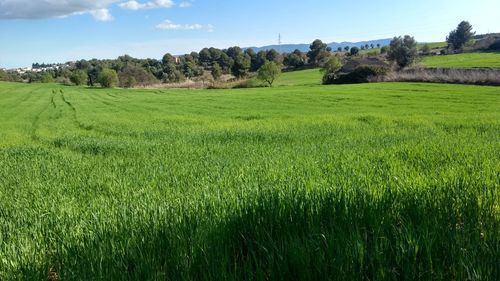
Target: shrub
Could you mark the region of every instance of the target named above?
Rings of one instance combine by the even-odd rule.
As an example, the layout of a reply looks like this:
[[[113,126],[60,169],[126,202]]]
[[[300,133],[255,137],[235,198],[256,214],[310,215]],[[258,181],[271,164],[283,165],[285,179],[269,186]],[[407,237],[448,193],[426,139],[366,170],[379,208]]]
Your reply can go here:
[[[342,68],[342,63],[338,57],[337,56],[333,56],[328,59],[328,60],[324,65],[321,70],[324,73],[323,78],[323,84],[329,84],[328,81],[331,81],[336,79],[339,72]]]
[[[490,45],[489,50],[496,51],[500,51],[500,39],[498,40],[492,44]]]
[[[255,88],[264,87],[264,85],[258,80],[254,78],[250,78],[252,79],[247,79],[237,83],[233,86],[234,89],[251,88]]]
[[[118,83],[118,76],[115,70],[109,69],[104,69],[99,73],[98,80],[102,87],[109,88],[115,87]]]
[[[129,65],[124,68],[118,75],[121,88],[122,87],[127,88],[131,88],[137,86],[135,85],[145,86],[157,83],[157,79],[150,73],[143,68],[136,66]]]
[[[78,86],[87,84],[88,76],[86,72],[82,70],[75,70],[70,76],[70,81],[73,83]]]
[[[323,84],[349,84],[366,83],[370,82],[371,79],[375,77],[382,76],[386,75],[389,71],[388,67],[363,65],[358,67],[350,73],[338,76],[336,79],[335,76],[325,76],[323,79]]]
[[[421,50],[424,55],[428,55],[430,53],[431,49],[429,45],[427,44],[425,44],[422,48]]]
[[[41,76],[41,83],[52,83],[54,82],[54,78],[53,78],[52,74],[51,74],[47,72],[45,73]]]

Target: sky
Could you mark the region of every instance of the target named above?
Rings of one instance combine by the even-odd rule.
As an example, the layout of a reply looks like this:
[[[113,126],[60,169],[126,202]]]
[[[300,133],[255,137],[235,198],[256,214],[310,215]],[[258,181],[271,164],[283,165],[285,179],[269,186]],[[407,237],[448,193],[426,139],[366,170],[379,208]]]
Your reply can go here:
[[[282,44],[309,43],[317,38],[326,42],[359,41],[389,38],[399,35],[411,34],[420,42],[433,42],[444,41],[447,34],[463,20],[469,21],[477,33],[500,32],[500,0],[423,0],[413,1],[391,0],[361,0],[353,1],[341,0],[255,0],[251,1],[231,0],[61,0],[0,0],[0,67],[9,68],[29,66],[34,62],[53,63],[95,58],[114,58],[126,54],[140,58],[161,58],[165,53],[182,54],[200,50],[205,47],[225,48],[237,45],[243,47],[271,45],[278,43],[278,34],[282,34]]]

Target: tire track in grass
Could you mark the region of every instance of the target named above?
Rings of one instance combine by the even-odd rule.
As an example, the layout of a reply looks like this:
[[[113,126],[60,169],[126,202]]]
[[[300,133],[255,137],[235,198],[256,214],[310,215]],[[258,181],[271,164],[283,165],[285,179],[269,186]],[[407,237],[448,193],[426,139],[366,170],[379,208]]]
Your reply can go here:
[[[30,135],[31,139],[38,142],[40,139],[36,132],[38,131],[40,124],[40,118],[43,113],[48,110],[51,106],[55,106],[54,99],[56,92],[55,90],[52,90],[52,94],[50,98],[48,103],[42,108],[42,110],[37,113],[34,118],[31,125],[30,131]]]
[[[93,128],[93,126],[91,125],[87,125],[79,121],[76,108],[74,107],[72,103],[67,100],[62,89],[60,89],[59,92],[62,100],[70,109],[72,113],[71,114],[73,122],[77,125],[77,127],[83,130],[88,131],[92,130]]]

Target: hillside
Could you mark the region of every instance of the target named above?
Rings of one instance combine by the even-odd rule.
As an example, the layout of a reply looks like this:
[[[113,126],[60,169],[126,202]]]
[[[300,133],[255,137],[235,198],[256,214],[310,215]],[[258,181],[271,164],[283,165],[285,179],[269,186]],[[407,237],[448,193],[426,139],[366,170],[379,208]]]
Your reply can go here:
[[[477,53],[468,53],[449,55],[430,56],[423,58],[422,63],[425,67],[440,68],[489,68],[500,69],[500,53],[496,52],[486,53],[479,52]]]

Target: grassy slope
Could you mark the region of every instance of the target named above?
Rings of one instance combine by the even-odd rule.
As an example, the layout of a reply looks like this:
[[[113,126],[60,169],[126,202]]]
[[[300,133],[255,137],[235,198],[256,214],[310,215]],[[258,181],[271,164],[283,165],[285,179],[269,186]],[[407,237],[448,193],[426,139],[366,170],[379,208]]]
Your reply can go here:
[[[395,279],[430,280],[492,280],[500,248],[498,211],[499,153],[499,88],[432,84],[375,84],[325,87],[316,84],[317,71],[284,74],[278,85],[298,84],[303,86],[232,90],[103,90],[44,85],[0,84],[0,237],[0,279],[45,279],[48,271],[55,272],[66,280],[155,280],[292,280],[390,280]]]
[[[446,47],[447,46],[447,42],[434,42],[430,43],[420,43],[417,45],[418,49],[422,49],[425,45],[428,45],[431,49],[442,48]]]
[[[425,57],[422,62],[426,67],[445,68],[500,68],[500,53],[465,53],[461,54],[441,56],[435,56]]]

